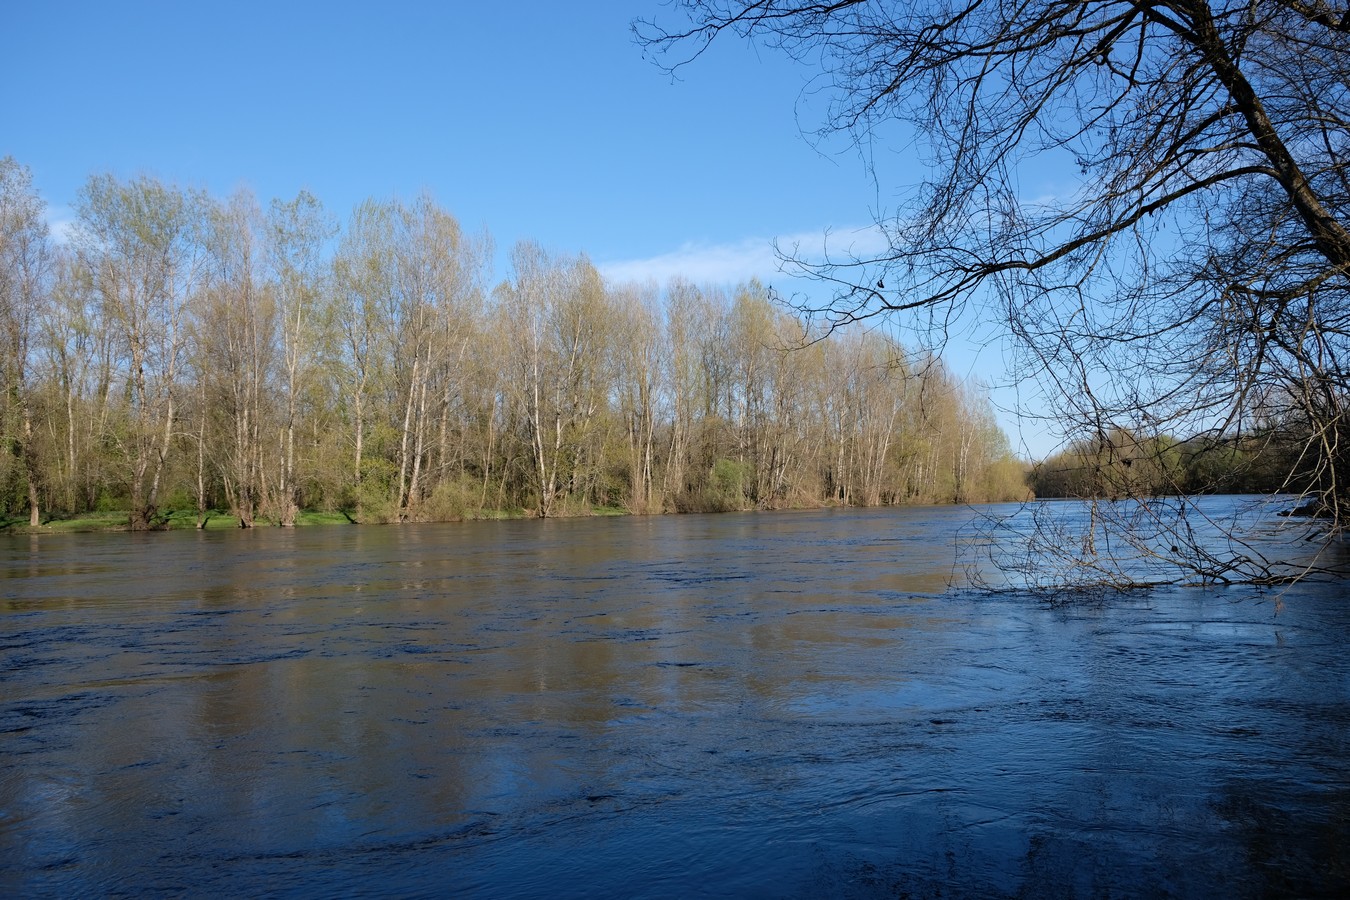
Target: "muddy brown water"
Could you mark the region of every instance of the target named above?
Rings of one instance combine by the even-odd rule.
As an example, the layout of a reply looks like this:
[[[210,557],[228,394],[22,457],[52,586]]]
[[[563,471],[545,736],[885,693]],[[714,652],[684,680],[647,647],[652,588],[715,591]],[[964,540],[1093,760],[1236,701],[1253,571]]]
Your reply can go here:
[[[1055,608],[1036,596],[965,589],[952,559],[971,510],[929,508],[415,526],[0,538],[0,896],[190,895],[579,897],[792,896],[1338,896],[1350,889],[1350,596],[1342,584],[1304,584],[1274,599],[1253,589],[1164,589]]]

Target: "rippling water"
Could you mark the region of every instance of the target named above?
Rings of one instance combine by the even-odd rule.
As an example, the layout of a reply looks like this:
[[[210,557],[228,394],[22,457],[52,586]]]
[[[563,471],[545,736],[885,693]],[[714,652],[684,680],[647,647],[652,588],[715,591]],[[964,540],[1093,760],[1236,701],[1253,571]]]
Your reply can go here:
[[[1301,585],[1276,599],[1250,589],[1159,589],[1101,604],[1048,607],[1031,596],[953,588],[956,539],[970,510],[919,509],[227,532],[9,537],[0,550],[0,895],[194,894],[572,896],[1337,896],[1350,889],[1350,609],[1343,585]]]

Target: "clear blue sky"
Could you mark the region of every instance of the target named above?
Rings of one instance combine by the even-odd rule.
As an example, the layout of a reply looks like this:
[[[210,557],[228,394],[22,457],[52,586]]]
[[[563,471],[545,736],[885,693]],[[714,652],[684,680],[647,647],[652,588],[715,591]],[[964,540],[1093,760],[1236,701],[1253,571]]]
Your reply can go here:
[[[665,278],[679,272],[695,281],[735,283],[755,276],[789,291],[824,292],[817,286],[789,282],[776,272],[771,239],[812,241],[830,229],[832,246],[867,242],[874,210],[892,207],[901,186],[922,176],[913,158],[885,153],[880,190],[845,140],[815,145],[803,135],[819,123],[808,81],[813,73],[770,52],[728,40],[671,79],[632,42],[631,19],[672,15],[658,0],[500,3],[348,2],[46,2],[15,0],[5,8],[5,53],[0,56],[0,152],[30,167],[59,229],[87,176],[107,170],[123,177],[144,173],[222,196],[243,185],[264,201],[309,189],[342,219],[364,198],[410,197],[426,189],[468,229],[487,228],[498,245],[500,261],[515,241],[532,238],[556,253],[586,253],[611,278]],[[996,345],[979,353],[958,339],[948,359],[958,374],[999,382],[1004,366]],[[1019,435],[1015,415],[1005,410],[999,417],[1020,453],[1040,456],[1051,449],[1049,439],[1032,430]],[[999,407],[1016,406],[1018,395],[1004,388],[993,395]]]

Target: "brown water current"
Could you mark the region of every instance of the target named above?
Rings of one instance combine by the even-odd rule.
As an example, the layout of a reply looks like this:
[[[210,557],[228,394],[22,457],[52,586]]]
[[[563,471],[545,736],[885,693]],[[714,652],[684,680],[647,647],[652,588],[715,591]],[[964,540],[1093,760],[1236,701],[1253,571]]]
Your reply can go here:
[[[1276,597],[1251,588],[1164,588],[1060,607],[1019,592],[988,594],[962,586],[955,549],[976,514],[957,508],[208,532],[0,537],[0,896],[190,895],[579,897],[796,896],[1028,897],[1343,896],[1350,892],[1350,591],[1341,583],[1302,584]]]

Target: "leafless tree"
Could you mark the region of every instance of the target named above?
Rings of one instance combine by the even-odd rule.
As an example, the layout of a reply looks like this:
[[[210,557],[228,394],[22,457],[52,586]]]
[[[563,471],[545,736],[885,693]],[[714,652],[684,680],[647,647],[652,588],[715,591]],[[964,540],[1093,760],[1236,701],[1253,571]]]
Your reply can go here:
[[[106,439],[123,444],[131,509],[128,523],[133,530],[145,530],[157,525],[159,500],[172,452],[183,399],[180,376],[189,337],[187,301],[202,274],[204,254],[200,242],[202,197],[147,177],[123,181],[111,175],[91,176],[80,193],[75,246],[94,288],[105,321],[111,323],[120,346],[120,374],[125,384],[129,422],[125,435],[108,435]]]
[[[0,400],[6,443],[24,483],[31,527],[40,524],[39,485],[40,474],[34,444],[32,400],[28,373],[30,348],[46,298],[53,255],[43,214],[45,205],[34,191],[30,172],[9,157],[0,158],[0,383]]]
[[[317,353],[323,268],[322,245],[336,233],[336,226],[317,199],[303,189],[292,201],[273,200],[269,209],[268,220],[272,266],[275,273],[282,351],[282,385],[285,396],[285,409],[281,440],[283,451],[277,488],[280,525],[293,527],[297,511],[299,472],[297,468],[295,438],[301,397],[314,369]]]
[[[1350,425],[1347,421],[1350,302],[1350,184],[1346,151],[1350,128],[1350,8],[1323,0],[864,0],[804,4],[780,0],[680,0],[678,23],[637,22],[637,38],[674,69],[697,58],[711,42],[729,34],[760,42],[820,71],[816,88],[831,98],[821,132],[846,134],[867,149],[897,133],[890,127],[905,122],[927,149],[925,176],[899,208],[879,221],[889,246],[876,256],[790,260],[834,288],[827,302],[801,306],[837,326],[884,314],[942,332],[965,314],[998,315],[1016,337],[1027,370],[1041,374],[1061,401],[1052,413],[1068,436],[1087,440],[1119,430],[1138,435],[1204,435],[1215,441],[1248,439],[1258,423],[1274,420],[1303,441],[1285,488],[1305,493],[1308,510],[1324,517],[1329,541],[1350,521]],[[1204,558],[1170,536],[1149,550],[1196,561],[1187,571],[1257,579],[1298,576],[1306,567],[1280,568],[1240,550],[1232,556],[1257,561],[1235,568]],[[1024,196],[1018,179],[1032,158],[1078,175],[1074,186],[1047,199]]]
[[[193,340],[202,400],[197,411],[197,450],[200,460],[214,455],[231,511],[242,527],[251,528],[264,501],[271,469],[266,438],[273,415],[271,373],[277,353],[278,318],[275,292],[267,289],[264,278],[262,213],[252,195],[240,190],[224,203],[210,204],[204,209],[207,265],[194,299]],[[198,507],[204,507],[204,466],[199,466]],[[205,509],[200,508],[198,521],[205,522]]]

